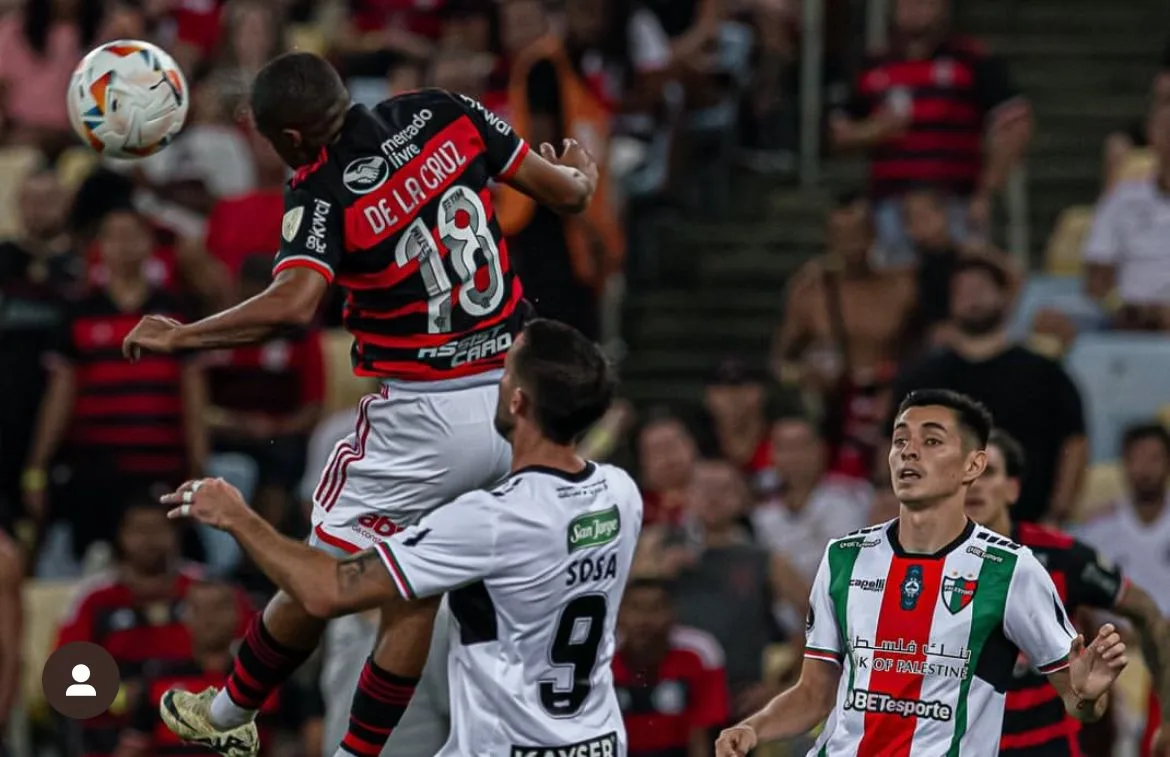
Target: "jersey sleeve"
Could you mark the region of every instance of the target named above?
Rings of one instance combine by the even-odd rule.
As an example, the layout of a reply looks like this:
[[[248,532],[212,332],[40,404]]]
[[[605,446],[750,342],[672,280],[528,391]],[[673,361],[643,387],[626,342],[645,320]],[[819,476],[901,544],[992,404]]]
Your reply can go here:
[[[834,607],[829,591],[831,572],[828,557],[832,544],[825,551],[813,582],[806,621],[806,640],[804,656],[808,658],[841,664],[844,649]]]
[[[314,195],[302,185],[285,191],[285,211],[282,222],[280,246],[274,262],[273,275],[294,267],[306,267],[316,271],[332,282],[341,259],[344,227],[340,208],[336,202]]]
[[[502,567],[496,556],[500,513],[490,492],[473,492],[439,508],[416,525],[408,528],[379,543],[376,548],[400,594],[407,599],[431,597],[487,578]]]
[[[1034,669],[1045,676],[1068,666],[1070,644],[1076,633],[1070,623],[1051,577],[1031,552],[1025,548],[1019,554],[1004,608],[1004,633],[1027,657]]]
[[[1070,569],[1067,573],[1069,604],[1104,609],[1112,609],[1122,597],[1126,582],[1118,566],[1107,560],[1086,544],[1076,541],[1069,550]]]
[[[529,149],[528,145],[505,120],[491,112],[476,99],[463,95],[456,96],[464,112],[471,120],[485,144],[488,167],[494,177],[498,180],[504,181],[512,177],[519,168]]]

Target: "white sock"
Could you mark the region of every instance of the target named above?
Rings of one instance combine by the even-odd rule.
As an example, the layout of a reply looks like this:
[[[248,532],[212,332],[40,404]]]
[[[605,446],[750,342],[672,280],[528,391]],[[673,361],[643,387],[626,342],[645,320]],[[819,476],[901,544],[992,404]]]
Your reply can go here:
[[[232,701],[224,687],[217,693],[209,708],[209,720],[214,727],[221,730],[230,730],[252,721],[256,715],[256,711],[243,708]]]

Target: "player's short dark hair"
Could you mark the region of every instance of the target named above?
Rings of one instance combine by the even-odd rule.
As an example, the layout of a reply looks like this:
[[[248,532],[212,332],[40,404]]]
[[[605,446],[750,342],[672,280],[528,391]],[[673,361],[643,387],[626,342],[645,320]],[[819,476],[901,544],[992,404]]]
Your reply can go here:
[[[1148,439],[1154,439],[1160,442],[1166,452],[1170,455],[1170,433],[1165,426],[1159,423],[1142,423],[1129,426],[1124,432],[1122,438],[1122,453],[1128,453],[1131,447],[1138,442]]]
[[[988,277],[996,286],[1001,291],[1008,289],[1009,281],[1007,274],[1003,267],[989,260],[978,258],[967,258],[957,262],[952,270],[951,277],[952,281],[961,274],[969,272],[979,272]]]
[[[897,411],[898,417],[910,408],[916,407],[939,406],[950,409],[955,415],[962,432],[971,436],[978,449],[985,449],[993,426],[992,415],[985,405],[966,395],[949,389],[921,389],[909,393],[901,402]]]
[[[513,368],[520,386],[529,394],[534,407],[535,421],[545,437],[556,444],[572,444],[605,414],[612,400],[616,387],[616,381],[609,362],[599,347],[571,326],[545,319],[534,319],[523,327],[524,344],[513,357]]]
[[[993,446],[999,450],[1004,459],[1005,473],[1009,478],[1023,479],[1026,473],[1026,454],[1022,445],[1012,435],[1000,428],[994,428],[991,433],[988,440],[988,445]]]
[[[275,134],[284,129],[297,129],[310,132],[317,128],[324,128],[329,107],[338,99],[344,99],[348,105],[348,95],[341,77],[329,62],[317,55],[305,52],[290,52],[273,58],[259,72],[253,82],[250,105],[257,128],[264,134]]]

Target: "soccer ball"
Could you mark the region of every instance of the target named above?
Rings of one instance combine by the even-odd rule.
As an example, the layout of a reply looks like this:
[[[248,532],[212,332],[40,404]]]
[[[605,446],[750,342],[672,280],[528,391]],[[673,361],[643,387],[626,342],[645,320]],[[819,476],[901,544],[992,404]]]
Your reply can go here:
[[[151,43],[133,40],[118,40],[98,47],[85,56],[73,74],[67,96],[71,124],[78,135],[98,153],[114,158],[137,158],[155,153],[170,143],[182,128],[189,109],[189,93],[183,73],[169,55]]]

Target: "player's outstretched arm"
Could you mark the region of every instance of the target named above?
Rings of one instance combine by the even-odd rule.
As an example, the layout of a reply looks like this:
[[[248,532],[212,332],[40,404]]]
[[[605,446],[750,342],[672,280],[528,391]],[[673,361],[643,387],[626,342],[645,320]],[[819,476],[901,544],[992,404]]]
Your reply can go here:
[[[145,316],[124,340],[123,351],[126,357],[137,360],[143,352],[168,353],[186,350],[206,350],[259,342],[277,335],[289,328],[307,325],[313,319],[328,288],[328,280],[317,271],[304,267],[290,267],[279,272],[271,285],[263,292],[231,308],[190,324],[184,324],[159,316]]]
[[[743,757],[759,743],[804,734],[828,717],[834,705],[841,669],[836,663],[806,657],[803,662],[801,676],[796,685],[778,695],[760,711],[721,733],[716,743],[716,757]]]
[[[1073,639],[1070,647],[1068,667],[1049,674],[1048,678],[1061,696],[1067,709],[1073,716],[1085,721],[1095,721],[1104,714],[1108,701],[1108,691],[1128,662],[1125,652],[1126,648],[1113,624],[1105,624],[1090,644],[1086,645],[1083,636],[1079,635]]]
[[[303,543],[284,537],[248,507],[239,491],[221,479],[202,479],[184,484],[179,490],[162,498],[163,504],[177,505],[169,514],[170,518],[191,517],[202,523],[230,533],[268,578],[298,602],[312,616],[326,619],[383,606],[400,596],[396,586],[372,549],[340,561]]]
[[[530,151],[525,155],[519,167],[506,183],[545,206],[559,213],[571,214],[580,213],[586,209],[597,187],[599,176],[597,164],[589,153],[573,139],[565,139],[562,154],[558,157],[553,146],[547,143],[540,145],[540,154]]]

